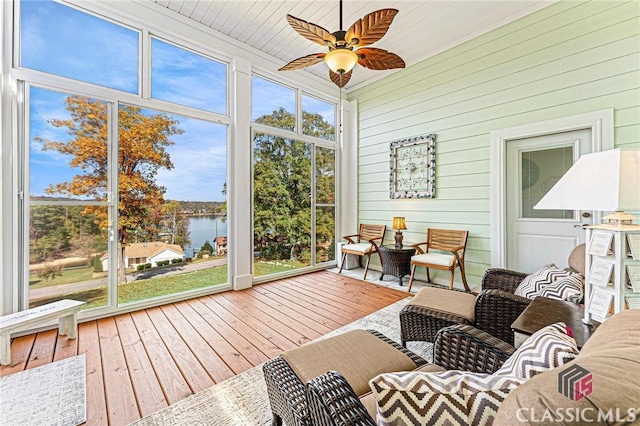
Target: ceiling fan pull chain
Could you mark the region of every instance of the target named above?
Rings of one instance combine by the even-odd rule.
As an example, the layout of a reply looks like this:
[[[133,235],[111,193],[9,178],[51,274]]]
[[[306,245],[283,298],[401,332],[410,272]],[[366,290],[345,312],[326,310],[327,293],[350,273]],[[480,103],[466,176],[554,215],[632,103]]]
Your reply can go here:
[[[338,2],[340,3],[339,18],[339,27],[340,31],[343,31],[343,1],[341,0]]]

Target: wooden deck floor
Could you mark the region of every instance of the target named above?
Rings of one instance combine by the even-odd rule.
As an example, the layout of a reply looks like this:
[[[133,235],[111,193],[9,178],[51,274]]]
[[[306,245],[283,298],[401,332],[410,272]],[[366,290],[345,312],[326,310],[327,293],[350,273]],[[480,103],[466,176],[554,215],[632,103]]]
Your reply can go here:
[[[53,330],[16,338],[12,343],[12,365],[0,367],[0,376],[36,367],[82,353],[87,355],[87,425],[125,425],[266,361],[284,351],[298,346],[406,297],[407,293],[389,289],[329,272],[318,272],[260,285],[238,292],[230,291],[79,324],[79,338],[70,340]]]

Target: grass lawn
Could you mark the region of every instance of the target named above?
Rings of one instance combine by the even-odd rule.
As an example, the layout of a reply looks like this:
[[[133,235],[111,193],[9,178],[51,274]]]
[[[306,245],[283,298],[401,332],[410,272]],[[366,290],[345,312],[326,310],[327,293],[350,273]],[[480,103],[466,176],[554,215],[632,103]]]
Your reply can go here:
[[[54,278],[48,281],[43,280],[35,274],[29,274],[29,288],[38,288],[66,284],[75,283],[97,279],[93,275],[93,268],[86,267],[88,268],[68,269],[63,270],[61,275]],[[106,273],[103,274],[106,278]]]
[[[119,285],[118,290],[118,303],[123,304],[171,294],[176,294],[184,292],[227,283],[227,266],[223,265],[203,270],[168,276],[150,278]],[[88,302],[83,309],[88,309],[105,306],[107,302],[107,287],[103,286],[82,291],[70,292],[63,294],[59,293],[49,298],[40,299],[29,305],[34,307],[66,298],[84,301]],[[48,287],[63,284],[78,283],[94,279],[91,267],[74,270],[64,270],[63,275],[45,283],[35,276],[30,276],[30,288]],[[298,262],[267,262],[255,261],[254,266],[254,272],[256,276],[261,276],[295,269],[308,265]]]

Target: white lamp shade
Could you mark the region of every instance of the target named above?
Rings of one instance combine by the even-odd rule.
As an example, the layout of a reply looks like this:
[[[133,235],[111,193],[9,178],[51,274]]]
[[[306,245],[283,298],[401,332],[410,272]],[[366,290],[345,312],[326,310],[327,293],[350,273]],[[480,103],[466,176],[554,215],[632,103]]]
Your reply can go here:
[[[534,209],[591,210],[600,211],[640,210],[640,150],[617,149],[582,155],[576,162],[534,207]]]

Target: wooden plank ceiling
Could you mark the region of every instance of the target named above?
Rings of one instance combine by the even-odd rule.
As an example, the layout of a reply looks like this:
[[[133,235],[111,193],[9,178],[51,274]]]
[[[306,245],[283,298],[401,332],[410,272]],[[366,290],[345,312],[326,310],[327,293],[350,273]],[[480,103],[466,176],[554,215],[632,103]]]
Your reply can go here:
[[[347,30],[351,24],[370,12],[385,8],[397,8],[399,12],[384,38],[371,46],[388,50],[401,56],[409,66],[431,56],[551,4],[555,0],[506,0],[498,1],[476,0],[471,1],[451,0],[428,1],[424,0],[388,0],[382,1],[344,0],[343,30]],[[288,14],[321,26],[331,32],[339,29],[339,1],[298,0],[147,0],[189,18],[256,49],[276,58],[281,65],[302,56],[325,51],[323,47],[305,39],[290,28],[285,18]],[[345,90],[356,88],[398,70],[372,71],[358,66]],[[298,72],[310,72],[322,78],[327,79],[327,69],[325,64],[321,63]]]

